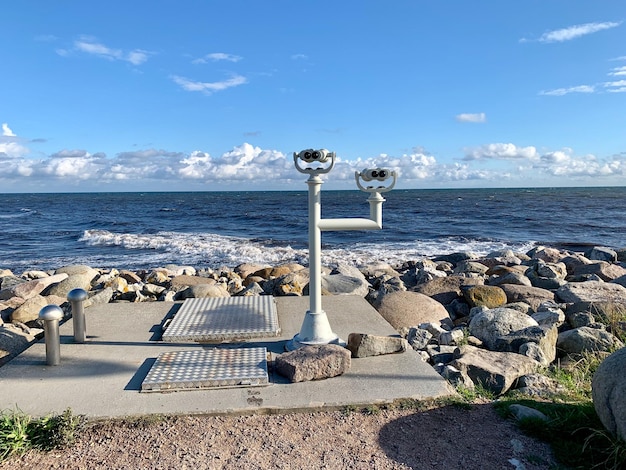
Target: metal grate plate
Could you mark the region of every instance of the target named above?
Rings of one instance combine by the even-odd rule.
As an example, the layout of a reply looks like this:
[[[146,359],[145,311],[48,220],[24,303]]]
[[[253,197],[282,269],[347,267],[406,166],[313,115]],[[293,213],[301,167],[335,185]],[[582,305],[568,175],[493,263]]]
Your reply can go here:
[[[141,387],[141,391],[166,391],[230,387],[240,387],[263,386],[269,384],[267,369],[267,350],[263,347],[253,348],[220,349],[177,351],[164,352],[159,355],[144,380]]]
[[[245,340],[262,337],[274,337],[279,335],[280,331],[274,296],[250,296],[248,297],[201,298],[186,299],[163,334],[162,339],[166,342],[222,342],[236,340]]]

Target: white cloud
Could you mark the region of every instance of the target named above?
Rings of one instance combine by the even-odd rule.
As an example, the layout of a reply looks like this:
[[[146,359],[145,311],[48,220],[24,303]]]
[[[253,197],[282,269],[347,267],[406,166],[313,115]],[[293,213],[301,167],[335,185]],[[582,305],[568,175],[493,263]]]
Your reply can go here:
[[[88,37],[84,37],[74,42],[74,49],[81,52],[93,55],[110,60],[126,61],[134,65],[140,65],[148,60],[150,53],[144,50],[136,49],[126,52],[120,49],[116,49],[110,48]],[[60,55],[65,56],[69,55],[69,51],[62,49],[57,49],[57,53]]]
[[[245,77],[238,75],[234,75],[229,79],[218,82],[207,82],[193,81],[183,77],[174,75],[170,78],[177,84],[187,91],[198,91],[206,94],[210,94],[217,91],[220,91],[247,83],[247,79]]]
[[[2,126],[2,135],[5,137],[17,137],[9,127],[7,123],[3,123]]]
[[[294,54],[289,57],[293,60],[303,60],[308,59],[308,57],[307,55],[300,53],[296,53],[298,54]]]
[[[607,88],[606,92],[615,93],[622,93],[626,92],[626,80],[617,80],[619,81],[605,82],[603,87]]]
[[[595,22],[578,25],[576,25],[544,33],[538,40],[540,42],[550,43],[555,42],[562,42],[574,39],[583,36],[604,30],[614,28],[620,26],[622,22]]]
[[[478,123],[482,123],[486,122],[486,113],[463,113],[456,116],[456,120],[459,122]]]
[[[595,93],[595,85],[580,85],[576,86],[567,88],[560,88],[546,91],[542,91],[538,94],[548,96],[561,96],[572,93]]]
[[[467,161],[480,160],[525,160],[534,161],[539,159],[539,154],[534,146],[519,147],[511,143],[494,143],[481,146],[481,147],[470,149],[465,149],[465,155],[463,160]]]
[[[222,61],[237,62],[243,59],[241,57],[236,55],[218,52],[219,53],[211,53],[204,56],[204,57],[193,60],[192,63],[197,64],[203,64],[209,61]]]
[[[622,67],[617,67],[612,69],[612,71],[607,75],[614,76],[626,76],[626,66],[620,66]]]

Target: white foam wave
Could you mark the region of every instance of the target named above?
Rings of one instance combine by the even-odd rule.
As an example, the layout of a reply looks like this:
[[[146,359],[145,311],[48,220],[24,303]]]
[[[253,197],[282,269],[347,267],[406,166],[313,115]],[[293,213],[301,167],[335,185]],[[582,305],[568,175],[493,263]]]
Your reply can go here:
[[[270,240],[251,239],[206,233],[196,233],[161,232],[153,234],[116,233],[104,230],[86,230],[80,240],[92,247],[118,247],[128,250],[123,253],[118,253],[117,259],[126,259],[130,264],[137,265],[143,257],[152,264],[156,262],[167,262],[192,264],[199,266],[234,266],[241,263],[252,263],[276,265],[282,262],[295,261],[308,265],[308,249],[296,249],[288,245],[278,246]],[[399,265],[406,261],[456,252],[473,252],[480,256],[496,250],[509,249],[518,252],[525,252],[534,246],[533,242],[514,245],[496,241],[462,240],[449,238],[437,240],[419,240],[402,243],[359,243],[337,248],[325,247],[322,252],[322,264],[333,266],[342,263],[358,266],[362,266],[374,262],[386,262],[393,265]]]

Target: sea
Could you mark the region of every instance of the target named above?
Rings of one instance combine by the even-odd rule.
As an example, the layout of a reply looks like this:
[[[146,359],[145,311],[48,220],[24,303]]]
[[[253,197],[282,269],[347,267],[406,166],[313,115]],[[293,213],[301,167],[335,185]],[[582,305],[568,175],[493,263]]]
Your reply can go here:
[[[36,194],[0,194],[0,268],[19,273],[29,270],[48,270],[71,264],[85,264],[93,267],[141,270],[173,264],[215,269],[246,263],[275,265],[287,262],[308,263],[308,220],[307,187],[301,191],[241,192],[143,192]],[[394,190],[384,194],[383,230],[322,232],[322,262],[330,267],[341,263],[359,266],[376,262],[386,262],[395,265],[408,261],[469,250],[481,256],[502,249],[525,252],[538,245],[581,251],[591,246],[626,247],[626,187],[584,188],[449,189],[441,190]],[[322,218],[368,217],[367,194],[359,191],[328,191],[321,193]]]

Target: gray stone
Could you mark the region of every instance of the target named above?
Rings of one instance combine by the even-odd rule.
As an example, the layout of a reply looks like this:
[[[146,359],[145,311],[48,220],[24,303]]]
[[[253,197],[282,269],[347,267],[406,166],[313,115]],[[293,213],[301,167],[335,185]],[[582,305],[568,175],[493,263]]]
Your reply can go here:
[[[508,284],[500,286],[505,291],[507,298],[507,303],[522,302],[526,303],[532,307],[536,311],[541,303],[547,301],[554,301],[555,299],[554,293],[549,290],[535,287],[531,287]]]
[[[626,399],[626,373],[626,348],[622,348],[608,356],[598,367],[592,380],[592,395],[595,410],[605,428],[613,434],[619,437],[622,441],[626,441]]]
[[[276,358],[275,363],[276,371],[288,379],[292,382],[299,382],[324,379],[334,377],[342,374],[349,370],[351,363],[351,352],[347,349],[336,345],[328,344],[330,345],[312,346],[305,346],[299,349],[281,354]]]
[[[461,300],[463,297],[462,286],[475,285],[483,285],[485,281],[481,278],[470,278],[452,275],[442,278],[437,278],[423,284],[417,286],[413,289],[414,291],[428,296],[444,305],[448,305],[455,300]]]
[[[324,276],[321,277],[321,282],[322,290],[329,294],[336,295],[344,294],[345,295],[356,295],[364,298],[368,295],[370,287],[369,283],[365,280],[364,276],[357,277],[353,277],[340,274],[334,274],[336,275]]]
[[[571,272],[571,276],[581,278],[596,276],[602,280],[608,282],[626,275],[626,269],[616,264],[609,263],[604,261],[597,261],[591,263],[579,266]]]
[[[237,293],[237,296],[251,296],[262,295],[264,292],[263,288],[256,282],[251,282],[253,283],[248,284],[243,290]]]
[[[402,338],[397,337],[381,336],[357,333],[349,333],[347,348],[351,351],[353,358],[358,358],[398,353],[407,351],[407,341]]]
[[[11,288],[0,290],[0,300],[5,300],[11,297],[20,297],[26,300],[39,294],[45,290],[48,286],[62,281],[69,276],[64,273],[56,275],[40,278],[25,282],[21,282]]]
[[[113,291],[109,286],[95,293],[86,299],[83,304],[84,308],[87,308],[94,305],[101,304],[105,304],[110,302],[113,296]]]
[[[617,261],[617,253],[612,249],[607,247],[597,246],[592,248],[585,251],[584,256],[590,260],[594,260],[605,261],[611,263]]]
[[[16,286],[23,283],[28,282],[24,279],[10,274],[0,278],[1,284],[0,282],[0,287],[3,291],[7,291]],[[5,298],[0,300],[5,300],[10,297]]]
[[[475,386],[471,379],[467,375],[463,373],[458,369],[448,364],[447,364],[440,370],[440,375],[456,388],[462,387],[466,389],[473,390]]]
[[[543,421],[547,422],[549,419],[545,414],[536,409],[522,405],[518,404],[509,405],[509,409],[517,421],[530,420],[530,419],[535,420]]]
[[[527,276],[522,273],[516,272],[509,272],[502,275],[493,277],[488,280],[487,284],[493,286],[500,286],[504,284],[513,284],[517,285],[530,286],[532,285],[531,280]]]
[[[538,373],[532,373],[520,377],[518,381],[516,390],[527,395],[535,397],[552,397],[566,392],[566,388],[555,380]]]
[[[525,347],[523,352],[519,349],[527,343],[535,343],[541,349],[544,360],[540,361],[543,365],[547,365],[556,359],[556,347],[558,335],[558,330],[556,326],[548,327],[534,326],[530,326],[525,328],[513,331],[505,335],[496,338],[494,350],[506,352],[516,352],[527,355],[526,352],[534,352],[533,348]]]
[[[388,294],[383,297],[378,309],[380,315],[397,330],[404,327],[408,328],[421,323],[434,322],[439,323],[445,320],[450,320],[448,313],[444,306],[438,302],[425,295],[414,292],[406,291],[399,291]]]
[[[425,349],[433,335],[431,333],[424,329],[414,327],[410,327],[408,332],[407,339],[412,348],[416,350],[420,350]]]
[[[565,313],[559,308],[546,308],[537,312],[532,314],[531,317],[541,326],[552,326],[554,325],[558,327],[564,323],[566,319]]]
[[[435,345],[427,345],[426,351],[429,355],[431,363],[435,365],[438,364],[447,364],[454,360],[455,351],[457,350],[457,346]]]
[[[525,356],[530,358],[540,363],[545,366],[549,365],[552,361],[548,359],[538,343],[530,342],[524,343],[519,347],[518,353]],[[554,356],[556,353],[555,348],[552,352],[551,356]]]
[[[445,331],[440,334],[438,340],[440,345],[457,345],[463,340],[465,335],[463,330],[458,328],[450,331]]]
[[[577,355],[587,351],[610,351],[616,347],[623,347],[623,343],[617,338],[610,333],[604,330],[584,326],[571,330],[566,331],[559,334],[557,342],[557,348],[565,354],[572,354]]]
[[[48,295],[55,295],[61,297],[67,297],[67,295],[72,289],[79,288],[89,291],[92,287],[91,282],[98,274],[94,269],[89,268],[88,270],[74,274],[69,274],[69,277],[58,283],[52,285],[43,291],[43,294]],[[60,274],[58,270],[56,274]]]
[[[605,301],[619,302],[623,303],[626,299],[626,288],[618,284],[596,281],[589,281],[585,282],[571,282],[561,287],[556,291],[556,295],[560,301],[568,303],[585,302],[601,302]]]
[[[563,256],[559,250],[555,248],[546,247],[542,246],[538,246],[528,251],[527,255],[534,259],[539,259],[549,263],[551,262],[554,263],[558,262]]]
[[[48,300],[44,296],[37,295],[27,300],[12,312],[11,317],[11,321],[14,322],[28,323],[37,320],[39,316],[39,311],[48,304]]]
[[[219,284],[199,284],[195,285],[192,285],[177,293],[176,299],[181,300],[189,298],[204,298],[231,297],[226,288]]]
[[[502,307],[498,308],[484,310],[474,315],[470,321],[469,328],[470,334],[480,339],[485,344],[488,349],[496,349],[497,345],[498,339],[511,333],[532,326],[538,326],[537,322],[529,316],[512,309]]]
[[[20,325],[7,324],[0,326],[0,366],[19,354],[26,349],[41,336],[43,330],[35,328],[25,328]]]
[[[513,353],[488,351],[467,345],[459,348],[455,360],[450,364],[467,375],[477,385],[479,384],[496,395],[500,395],[509,390],[519,377],[536,371],[541,366],[538,362],[519,354]]]

